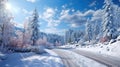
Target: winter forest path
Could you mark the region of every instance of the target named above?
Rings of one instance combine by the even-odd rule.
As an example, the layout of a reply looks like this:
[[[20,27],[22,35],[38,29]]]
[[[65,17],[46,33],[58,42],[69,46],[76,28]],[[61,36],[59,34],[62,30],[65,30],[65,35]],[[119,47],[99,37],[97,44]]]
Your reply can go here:
[[[74,58],[72,58],[68,55],[70,54],[64,53],[64,51],[57,49],[53,49],[53,51],[59,55],[62,60],[62,61],[64,65],[64,67],[80,67],[75,63],[73,62]]]
[[[98,54],[86,51],[80,50],[71,50],[79,54],[94,60],[105,65],[109,67],[120,67],[120,58],[118,58],[106,55]]]
[[[98,62],[99,63],[104,65],[108,67],[120,67],[120,59],[119,59],[115,57],[107,56],[103,55],[90,52],[81,50],[72,49],[68,49],[66,50],[71,51],[83,56],[91,59]],[[76,63],[72,61],[74,61],[77,59],[73,58],[72,58],[68,55],[71,55],[63,51],[66,49],[53,49],[54,52],[58,54],[61,58],[65,66],[66,67],[78,67],[80,66]]]

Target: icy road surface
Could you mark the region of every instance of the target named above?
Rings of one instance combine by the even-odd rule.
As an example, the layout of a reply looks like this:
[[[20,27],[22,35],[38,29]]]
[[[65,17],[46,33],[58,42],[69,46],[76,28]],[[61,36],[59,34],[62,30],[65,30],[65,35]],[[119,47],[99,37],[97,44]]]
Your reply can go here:
[[[75,52],[83,56],[87,57],[96,61],[109,67],[120,67],[120,58],[110,56],[106,55],[98,54],[99,53],[94,53],[86,51],[80,50],[72,50]]]
[[[57,53],[61,58],[65,67],[109,67],[96,61],[89,58],[83,56],[70,50],[60,49],[53,49],[53,51]]]

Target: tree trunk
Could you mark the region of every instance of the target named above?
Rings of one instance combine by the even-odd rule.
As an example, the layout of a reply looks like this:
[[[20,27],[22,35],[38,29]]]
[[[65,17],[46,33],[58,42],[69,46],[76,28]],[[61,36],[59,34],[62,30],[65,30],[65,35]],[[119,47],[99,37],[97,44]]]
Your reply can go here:
[[[31,45],[35,45],[36,44],[36,40],[33,40],[33,44]]]

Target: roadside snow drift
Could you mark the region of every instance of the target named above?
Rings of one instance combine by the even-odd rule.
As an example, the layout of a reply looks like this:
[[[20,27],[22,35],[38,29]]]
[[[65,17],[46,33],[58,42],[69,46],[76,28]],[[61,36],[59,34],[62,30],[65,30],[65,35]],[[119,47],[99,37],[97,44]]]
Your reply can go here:
[[[79,47],[76,49],[87,51],[98,53],[100,54],[110,56],[108,55],[113,56],[119,58],[120,58],[120,41],[116,41],[118,42],[115,42],[111,44],[110,43],[107,45],[106,45],[99,43],[94,45],[90,45],[85,47]]]
[[[0,67],[62,67],[63,65],[62,61],[61,60],[58,55],[51,51],[46,49],[46,50],[48,53],[41,54],[37,54],[32,52],[28,53],[13,53],[6,56],[8,57],[4,60],[0,61]]]

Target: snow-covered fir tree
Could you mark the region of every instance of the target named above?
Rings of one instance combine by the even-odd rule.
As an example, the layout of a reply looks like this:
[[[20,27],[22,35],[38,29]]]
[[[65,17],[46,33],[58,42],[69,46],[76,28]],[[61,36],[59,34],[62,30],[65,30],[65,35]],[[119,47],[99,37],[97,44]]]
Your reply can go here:
[[[8,46],[10,43],[10,39],[13,33],[13,27],[14,27],[12,23],[12,16],[10,12],[7,8],[6,3],[7,5],[8,0],[0,0],[0,44],[1,48],[8,47]]]
[[[38,22],[39,16],[37,10],[35,9],[32,14],[32,15],[29,19],[29,30],[31,34],[31,37],[32,45],[36,45],[36,42],[39,38],[39,22],[38,24],[39,20]]]
[[[103,23],[102,22],[103,26],[103,37],[107,37],[108,40],[115,38],[116,38],[116,31],[117,31],[115,27],[117,25],[113,24],[115,23],[113,19],[114,19],[113,16],[113,2],[110,0],[105,0],[104,3],[105,3],[103,7],[104,8],[104,12]]]
[[[86,37],[85,37],[88,42],[89,40],[89,43],[92,39],[93,34],[91,33],[93,33],[92,28],[92,24],[90,24],[90,20],[88,19],[87,18],[86,27]]]
[[[93,39],[96,40],[101,32],[99,31],[101,31],[100,26],[101,28],[101,24],[96,20],[96,22],[95,20],[92,26],[93,32]]]
[[[64,38],[65,42],[66,45],[68,43],[68,39],[69,35],[67,34],[69,34],[67,30],[65,33],[65,34]]]
[[[62,46],[64,43],[64,37],[60,35],[56,34],[53,34],[41,32],[40,32],[39,36],[40,34],[40,39],[44,39],[45,36],[47,40],[47,42],[48,42],[54,45],[55,45],[56,41],[57,43],[61,43]]]
[[[114,24],[117,26],[115,26],[118,30],[120,27],[120,20],[119,22],[120,16],[120,7],[119,6],[114,4],[113,7],[114,11],[113,15],[114,14],[113,18],[114,16]]]
[[[73,33],[74,31],[70,29],[66,31],[65,36],[65,43],[67,44],[68,43],[72,43],[74,38],[74,34]]]
[[[74,30],[72,34],[74,35],[72,35],[73,41],[72,39],[73,43],[78,43],[78,42],[81,38],[82,40],[83,32],[79,30]]]
[[[116,19],[117,25],[116,23],[117,27],[117,32],[118,30],[117,34],[118,32],[118,36],[120,36],[120,20],[119,22],[120,16],[120,7],[117,7],[117,8],[116,12],[117,10],[116,16],[117,14]],[[114,17],[115,17],[115,16],[114,15]]]
[[[78,30],[74,30],[70,29],[66,31],[65,34],[64,39],[65,37],[65,41],[66,45],[68,43],[78,43],[78,41],[83,39],[84,34],[83,31]]]

